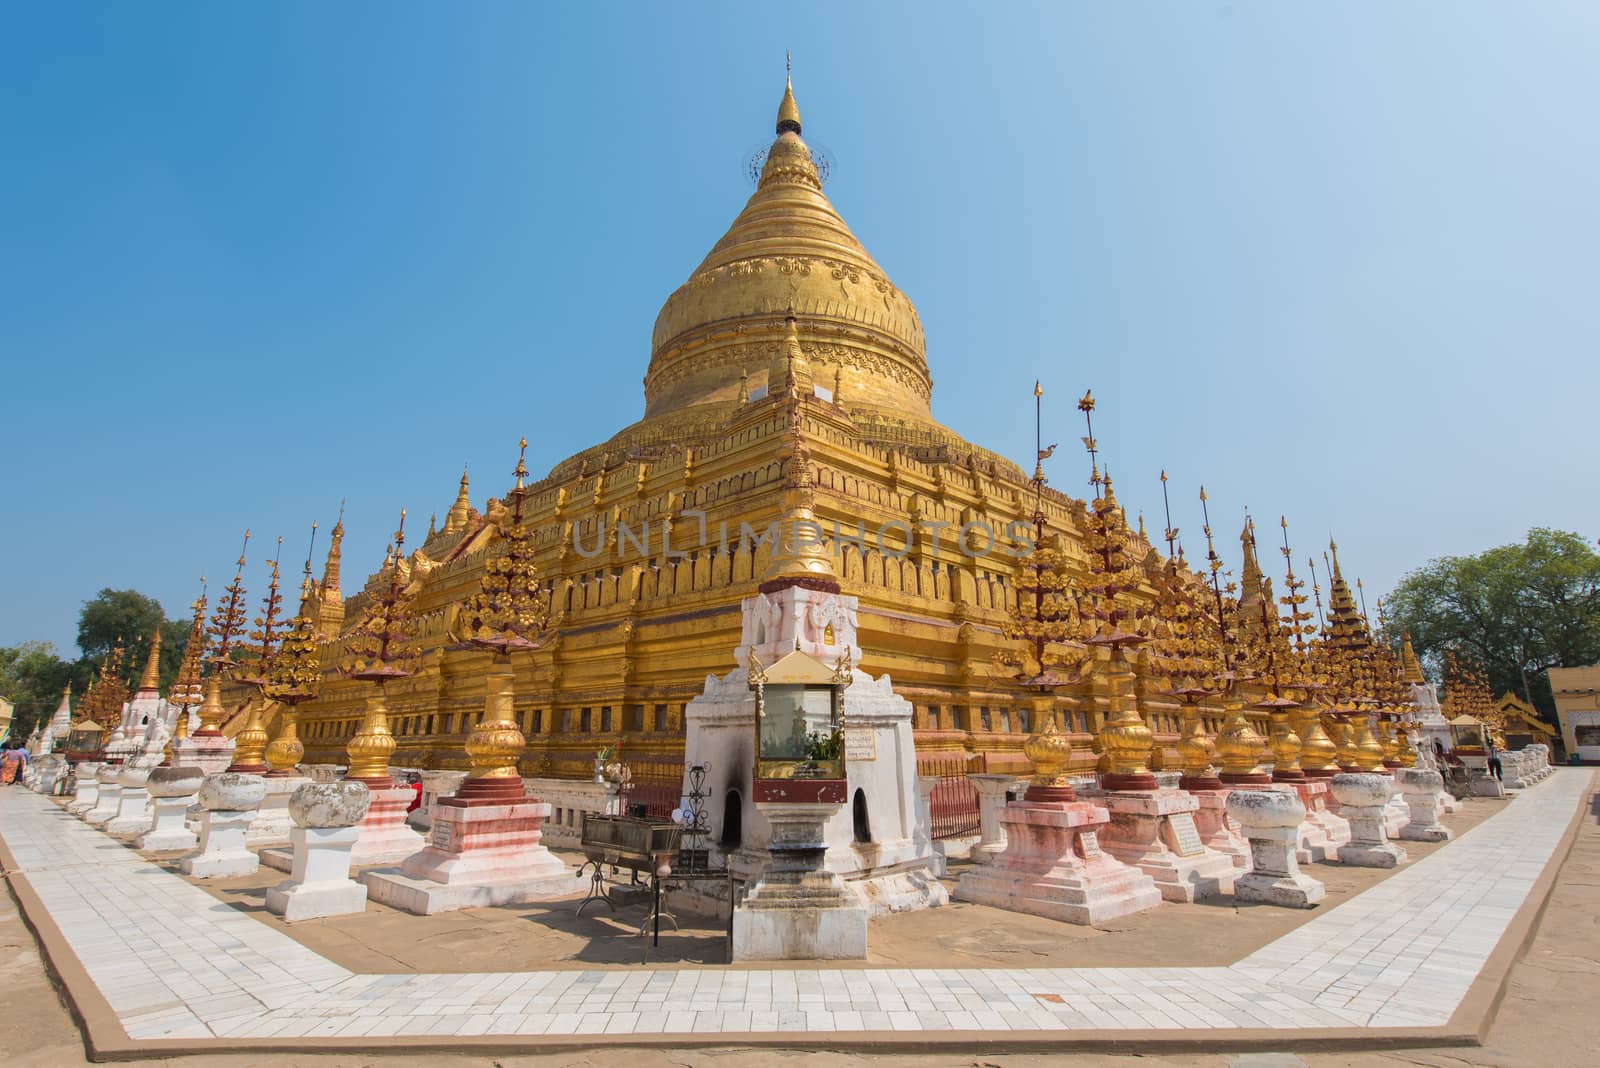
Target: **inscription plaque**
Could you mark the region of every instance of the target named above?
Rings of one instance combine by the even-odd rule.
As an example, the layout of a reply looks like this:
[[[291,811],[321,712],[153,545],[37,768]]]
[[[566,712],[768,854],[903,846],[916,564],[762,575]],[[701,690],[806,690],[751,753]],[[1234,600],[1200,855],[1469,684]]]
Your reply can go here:
[[[1192,856],[1204,852],[1204,846],[1199,835],[1191,812],[1172,813],[1168,818],[1173,832],[1175,850],[1181,856]]]
[[[875,732],[868,730],[845,730],[844,735],[844,749],[846,761],[876,761]]]

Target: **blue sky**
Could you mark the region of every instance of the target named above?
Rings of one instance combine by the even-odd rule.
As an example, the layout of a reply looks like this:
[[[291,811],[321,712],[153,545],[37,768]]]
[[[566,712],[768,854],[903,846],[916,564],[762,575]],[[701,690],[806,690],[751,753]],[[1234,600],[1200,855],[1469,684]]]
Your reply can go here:
[[[889,5],[163,4],[9,3],[0,14],[0,435],[0,644],[41,637],[71,649],[79,604],[103,586],[145,590],[181,617],[201,575],[225,576],[245,526],[298,564],[311,518],[328,525],[347,497],[346,586],[376,567],[401,505],[421,520],[448,509],[463,462],[472,468],[476,501],[503,489],[523,433],[536,472],[637,418],[654,314],[732,220],[751,190],[742,160],[769,140],[789,48],[806,132],[837,160],[828,195],[925,321],[937,417],[970,438],[1026,462],[1033,379],[1044,379],[1056,485],[1084,491],[1075,397],[1094,387],[1098,430],[1123,500],[1160,530],[1158,470],[1167,468],[1191,555],[1200,531],[1194,489],[1204,481],[1231,558],[1246,505],[1272,534],[1286,512],[1300,559],[1334,532],[1347,568],[1376,593],[1431,557],[1515,541],[1535,523],[1600,535],[1597,436],[1600,191],[1600,5],[1446,3]],[[254,551],[246,579],[259,592],[264,572]]]

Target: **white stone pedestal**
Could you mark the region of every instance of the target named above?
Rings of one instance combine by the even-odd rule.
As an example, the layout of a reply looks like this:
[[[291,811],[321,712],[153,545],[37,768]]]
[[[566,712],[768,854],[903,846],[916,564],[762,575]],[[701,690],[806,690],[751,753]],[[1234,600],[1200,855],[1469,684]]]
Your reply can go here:
[[[843,807],[842,801],[790,802],[757,800],[757,807],[771,825],[770,865],[734,910],[732,936],[734,961],[864,959],[867,955],[867,909],[859,897],[836,873],[822,866],[826,850],[825,823]]]
[[[426,843],[422,836],[405,822],[406,811],[416,793],[410,788],[405,786],[373,787],[368,783],[371,798],[367,813],[358,825],[359,837],[352,851],[351,864],[356,867],[387,865],[398,862],[423,848]]]
[[[1235,878],[1234,895],[1238,901],[1301,908],[1310,907],[1325,896],[1325,886],[1300,872],[1296,854],[1301,824],[1305,817],[1305,808],[1293,790],[1259,789],[1233,789],[1227,799],[1227,814],[1239,825],[1251,848],[1252,870]]]
[[[103,765],[98,762],[82,762],[77,765],[73,772],[75,787],[75,796],[66,809],[70,814],[81,817],[94,809],[98,802],[99,783],[97,777],[98,772]]]
[[[1230,790],[1226,788],[1190,790],[1198,804],[1193,816],[1201,840],[1209,848],[1230,857],[1236,874],[1250,869],[1251,857],[1249,844],[1226,815],[1226,800]]]
[[[263,779],[266,789],[266,794],[256,812],[247,831],[247,845],[253,849],[268,846],[288,843],[293,825],[289,812],[289,800],[295,789],[311,782],[309,778],[297,775],[285,776],[264,775]]]
[[[143,835],[151,826],[151,815],[147,808],[150,799],[147,789],[147,781],[151,772],[149,768],[125,767],[120,773],[121,798],[117,815],[105,825],[105,832],[118,840],[129,841]]]
[[[119,767],[109,764],[101,766],[95,777],[99,787],[95,807],[83,814],[84,821],[94,827],[103,827],[116,816],[120,808],[121,786],[116,780],[121,771]]]
[[[1387,776],[1371,773],[1342,773],[1331,779],[1331,793],[1339,801],[1341,814],[1350,822],[1351,841],[1338,849],[1338,858],[1341,863],[1365,867],[1392,868],[1407,859],[1405,851],[1389,842],[1385,827],[1385,811],[1389,798],[1390,782]]]
[[[1155,907],[1161,902],[1161,893],[1150,876],[1121,862],[1100,848],[1097,832],[1110,821],[1106,808],[1084,801],[1025,801],[1010,802],[998,816],[1007,834],[1007,848],[989,864],[964,873],[954,895],[959,899],[1082,925],[1096,924]]]
[[[291,922],[364,911],[368,889],[349,878],[351,851],[360,836],[356,825],[367,812],[370,796],[365,786],[358,782],[322,783],[303,782],[291,795],[287,808],[292,822],[290,836],[293,859],[290,878],[267,892],[267,909]]]
[[[1408,808],[1409,820],[1401,830],[1400,837],[1405,840],[1431,842],[1449,841],[1453,833],[1441,824],[1443,785],[1441,776],[1437,772],[1420,769],[1403,769],[1397,773],[1403,798]]]
[[[350,852],[360,833],[352,826],[335,828],[291,827],[290,837],[294,860],[289,880],[269,889],[266,898],[266,909],[290,922],[363,912],[367,899],[367,887],[349,878]]]
[[[31,787],[35,792],[45,796],[51,796],[56,794],[58,781],[64,776],[66,768],[64,759],[57,754],[47,754],[34,761],[34,777]]]
[[[574,870],[552,855],[542,843],[542,824],[551,812],[550,804],[527,797],[513,801],[458,796],[442,799],[434,808],[430,845],[406,858],[399,868],[372,869],[361,876],[371,899],[421,916],[464,908],[514,905],[581,894],[584,884]],[[517,791],[521,791],[520,780],[512,779]]]
[[[176,766],[197,767],[208,775],[223,773],[231,763],[236,746],[233,740],[220,735],[209,736],[196,735],[174,740],[173,745],[172,763]]]
[[[1106,807],[1110,821],[1099,835],[1100,846],[1115,858],[1146,873],[1153,879],[1164,900],[1189,903],[1231,890],[1235,875],[1233,858],[1205,846],[1193,817],[1200,804],[1195,797],[1178,789],[1079,792],[1082,799]]]
[[[199,768],[163,767],[151,771],[146,787],[152,799],[153,821],[150,829],[135,842],[138,849],[151,852],[185,850],[193,850],[197,845],[197,836],[186,827],[186,811],[203,783],[204,777]]]
[[[1306,816],[1301,828],[1309,824],[1321,829],[1323,837],[1323,857],[1296,856],[1303,864],[1319,860],[1337,860],[1337,848],[1349,841],[1350,833],[1348,821],[1328,807],[1328,779],[1308,777],[1305,781],[1292,783],[1306,811]],[[1302,835],[1301,847],[1309,845]]]
[[[967,775],[968,780],[974,784],[978,795],[980,840],[970,850],[970,859],[976,864],[988,864],[1005,851],[1008,841],[1005,825],[1000,821],[1000,814],[1008,803],[1008,794],[1027,781],[1014,775],[981,773]]]
[[[180,861],[180,870],[197,878],[224,878],[253,874],[259,867],[258,857],[246,848],[246,833],[257,806],[266,793],[262,777],[242,773],[224,772],[207,776],[199,791],[199,802],[202,808],[199,850]]]

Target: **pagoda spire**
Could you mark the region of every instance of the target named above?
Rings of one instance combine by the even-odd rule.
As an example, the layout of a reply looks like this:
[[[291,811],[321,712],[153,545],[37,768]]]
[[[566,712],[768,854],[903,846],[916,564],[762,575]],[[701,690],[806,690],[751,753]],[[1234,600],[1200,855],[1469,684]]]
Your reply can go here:
[[[159,661],[162,637],[159,623],[153,634],[145,668],[135,696],[157,696],[159,691]]]
[[[1402,638],[1402,675],[1404,683],[1416,685],[1425,685],[1425,679],[1421,671],[1420,663],[1413,649],[1411,635],[1405,631]]]
[[[465,466],[460,480],[457,498],[447,514],[445,533],[456,533],[464,528],[470,516],[470,504],[469,475]]]
[[[1240,607],[1251,607],[1267,597],[1266,581],[1256,555],[1256,542],[1253,521],[1248,515],[1240,534],[1243,562],[1240,578]]]
[[[792,132],[798,135],[802,132],[801,115],[792,88],[792,57],[786,52],[786,86],[778,109],[775,133],[780,135],[786,132]]]
[[[318,636],[326,641],[338,638],[344,619],[344,605],[340,583],[341,545],[345,533],[342,521],[344,506],[342,501],[339,516],[331,533],[331,542],[326,559],[322,581],[318,590],[316,619]]]

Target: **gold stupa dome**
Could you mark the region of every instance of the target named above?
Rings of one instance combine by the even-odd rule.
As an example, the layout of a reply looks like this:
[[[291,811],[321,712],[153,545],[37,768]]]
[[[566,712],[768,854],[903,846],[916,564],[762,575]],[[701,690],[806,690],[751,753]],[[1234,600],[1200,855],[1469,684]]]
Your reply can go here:
[[[742,375],[752,392],[768,385],[768,371],[786,341],[790,316],[818,383],[838,382],[853,411],[914,423],[930,423],[930,386],[923,331],[915,307],[888,279],[825,196],[816,163],[801,135],[800,113],[790,85],[786,85],[776,124],[777,137],[769,149],[756,190],[731,226],[685,283],[667,299],[655,322],[650,366],[645,379],[646,420],[707,404],[725,404],[738,400]]]

